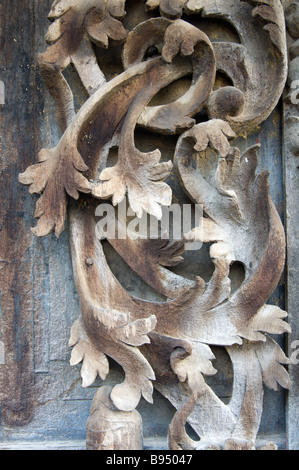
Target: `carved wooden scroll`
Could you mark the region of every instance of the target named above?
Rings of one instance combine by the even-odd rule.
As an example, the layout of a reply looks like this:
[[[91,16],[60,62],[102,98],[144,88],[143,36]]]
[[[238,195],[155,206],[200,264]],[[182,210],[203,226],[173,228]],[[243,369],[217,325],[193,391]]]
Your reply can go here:
[[[58,238],[64,227],[68,201],[80,200],[69,205],[70,239],[74,272],[82,313],[71,330],[72,365],[81,363],[82,387],[91,386],[98,375],[104,380],[109,372],[108,357],[118,362],[124,370],[125,380],[112,388],[100,388],[95,397],[87,425],[87,447],[91,449],[135,449],[141,446],[141,420],[135,409],[142,396],[151,403],[154,386],[177,408],[168,436],[170,449],[255,449],[263,405],[263,387],[291,387],[285,365],[290,361],[270,335],[290,332],[284,310],[266,303],[276,286],[284,269],[285,253],[284,229],[269,194],[268,172],[257,173],[259,146],[250,147],[243,155],[233,141],[251,132],[269,116],[280,99],[287,76],[287,62],[284,14],[279,0],[252,1],[228,0],[147,0],[142,21],[126,21],[125,0],[55,0],[49,16],[52,22],[46,37],[50,47],[39,58],[42,76],[57,105],[57,120],[64,133],[55,148],[40,150],[37,162],[20,175],[21,183],[28,185],[30,192],[40,194],[35,214],[39,220],[33,231],[39,237],[54,231]],[[192,203],[203,207],[202,227],[196,226],[179,241],[107,236],[108,241],[133,270],[149,285],[165,297],[165,301],[150,302],[133,296],[124,289],[109,268],[97,227],[94,208],[104,200],[113,208],[127,198],[130,209],[140,219],[145,214],[161,221],[163,208],[172,205],[172,189],[167,178],[176,172],[182,187]],[[192,282],[170,269],[184,261],[183,254],[187,244],[199,242],[211,244],[210,255],[215,270],[208,283],[199,278]],[[234,382],[231,399],[226,405],[206,382],[205,377],[216,373],[211,346],[225,347],[233,366]],[[135,129],[141,127],[154,133],[178,135],[173,161],[164,161],[160,149],[143,153],[135,145]],[[109,48],[120,42],[122,46],[122,71],[115,77],[106,78],[97,63],[96,47]],[[206,19],[219,19],[227,22],[234,31],[235,41],[212,42],[199,26]],[[73,93],[62,72],[72,63],[90,97],[75,114]],[[152,102],[161,90],[187,76],[191,76],[189,88],[168,102]],[[236,260],[244,266],[245,278],[240,287],[232,293],[229,276],[230,267]],[[107,166],[109,150],[117,147],[118,158],[114,166]],[[200,438],[195,442],[186,434],[187,420]],[[215,86],[219,72],[227,78],[225,86]],[[80,193],[89,195],[81,205]],[[202,162],[213,162],[207,171]]]

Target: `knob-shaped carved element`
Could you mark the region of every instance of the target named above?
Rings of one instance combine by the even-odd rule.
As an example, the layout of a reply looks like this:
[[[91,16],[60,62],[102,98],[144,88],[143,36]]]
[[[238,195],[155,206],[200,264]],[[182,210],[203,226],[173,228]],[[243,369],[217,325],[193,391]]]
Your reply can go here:
[[[143,444],[142,421],[140,414],[135,410],[128,412],[119,411],[113,404],[110,398],[111,388],[104,386],[99,389],[94,398],[91,407],[90,416],[87,421],[87,439],[86,446],[87,450],[143,450]]]

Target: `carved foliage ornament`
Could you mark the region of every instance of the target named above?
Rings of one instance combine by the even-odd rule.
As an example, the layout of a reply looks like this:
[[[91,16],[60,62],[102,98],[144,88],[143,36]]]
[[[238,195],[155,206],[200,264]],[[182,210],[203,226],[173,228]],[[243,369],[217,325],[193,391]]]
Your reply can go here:
[[[278,283],[284,267],[285,253],[284,229],[269,194],[268,172],[257,173],[258,146],[250,148],[243,154],[231,144],[237,137],[253,130],[270,115],[282,94],[287,76],[287,62],[284,15],[280,0],[251,1],[229,0],[148,0],[144,5],[146,19],[127,30],[122,22],[126,13],[125,0],[55,0],[49,16],[52,21],[46,37],[49,47],[39,58],[40,69],[46,85],[56,102],[57,118],[63,134],[55,148],[40,150],[37,162],[20,175],[20,182],[29,186],[30,192],[40,194],[35,214],[39,220],[33,231],[39,237],[54,231],[58,238],[64,227],[68,198],[78,200],[80,193],[89,194],[91,198],[110,201],[115,207],[127,196],[130,207],[139,218],[144,212],[161,220],[163,207],[172,204],[172,190],[165,181],[172,171],[177,172],[183,189],[193,202],[203,206],[202,242],[211,243],[210,256],[214,264],[214,272],[209,283],[198,277],[192,282],[167,269],[183,261],[184,242],[137,240],[108,240],[129,265],[152,287],[168,298],[167,302],[151,302],[134,297],[123,288],[109,268],[101,242],[96,235],[94,214],[81,204],[69,206],[70,240],[74,272],[82,314],[73,326],[70,340],[72,365],[82,363],[81,374],[84,388],[90,386],[98,375],[104,380],[109,372],[108,356],[123,366],[125,380],[111,389],[101,388],[94,400],[88,425],[92,436],[102,425],[99,417],[109,408],[121,416],[134,411],[142,396],[151,403],[154,386],[176,407],[177,411],[169,428],[169,445],[171,449],[236,448],[254,448],[262,412],[264,384],[273,389],[290,386],[288,374],[283,365],[290,361],[269,334],[281,334],[289,331],[285,311],[266,303]],[[233,392],[229,404],[224,404],[205,380],[205,376],[215,375],[213,345],[225,347],[230,357],[234,374]],[[161,161],[160,149],[146,153],[136,149],[134,135],[137,126],[159,134],[179,135],[173,161]],[[225,20],[233,27],[238,37],[238,42],[212,42],[191,20],[199,17]],[[123,72],[108,80],[100,69],[94,47],[109,48],[122,42]],[[62,71],[73,63],[89,96],[84,105],[75,113],[73,93]],[[177,80],[192,75],[189,89],[170,103],[148,106],[158,92]],[[236,260],[245,266],[245,280],[236,291],[232,293],[229,277],[230,266]],[[218,157],[213,178],[207,179],[197,161],[209,158],[212,153]],[[118,160],[114,166],[106,167],[110,147],[118,147]],[[197,443],[186,435],[185,425],[188,420],[201,439]],[[230,86],[214,87],[217,71],[229,78]],[[136,445],[137,439],[131,444],[114,436],[113,448],[129,448]],[[191,235],[191,242],[198,237],[196,226]],[[90,444],[98,448],[106,448],[102,438],[100,444]],[[156,52],[152,57],[147,53],[151,48]]]

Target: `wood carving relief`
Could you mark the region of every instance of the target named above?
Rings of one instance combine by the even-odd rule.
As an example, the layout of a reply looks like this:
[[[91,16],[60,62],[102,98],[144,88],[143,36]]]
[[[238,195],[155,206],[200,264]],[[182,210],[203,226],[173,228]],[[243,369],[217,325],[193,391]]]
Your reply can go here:
[[[125,375],[124,381],[111,388],[102,386],[95,395],[87,425],[87,449],[136,449],[142,447],[142,423],[136,408],[142,396],[151,403],[154,387],[172,403],[177,411],[169,427],[169,449],[254,449],[262,413],[264,385],[275,390],[280,386],[290,388],[290,380],[284,365],[290,362],[272,336],[289,332],[285,311],[267,303],[283,272],[285,259],[284,229],[269,193],[268,171],[257,171],[259,146],[250,147],[243,155],[235,142],[255,129],[272,113],[282,95],[287,77],[287,51],[284,13],[280,1],[200,0],[138,0],[127,8],[124,0],[55,0],[49,16],[52,21],[46,37],[49,47],[39,58],[41,74],[56,103],[57,121],[62,131],[61,139],[54,148],[40,150],[37,162],[20,175],[20,182],[29,186],[29,191],[40,195],[36,205],[37,226],[32,230],[40,238],[54,231],[58,238],[63,230],[68,211],[73,268],[82,314],[73,326],[70,340],[72,366],[81,363],[82,387],[91,386],[98,375],[104,380],[109,372],[109,357],[121,365]],[[161,221],[163,208],[172,205],[171,179],[174,174],[178,176],[182,188],[192,204],[203,208],[201,227],[194,227],[179,240],[110,237],[106,240],[135,272],[166,300],[153,302],[138,298],[125,290],[110,269],[97,228],[96,207],[103,202],[115,208],[127,198],[130,209],[140,220],[144,214]],[[171,269],[183,261],[187,242],[209,244],[214,271],[208,283],[199,276],[193,282]],[[225,347],[233,367],[234,381],[231,399],[226,405],[207,384],[206,377],[218,373],[213,366],[213,346]],[[172,162],[165,159],[160,149],[145,152],[136,147],[135,129],[145,129],[164,138],[170,134],[178,137]],[[97,48],[121,48],[122,70],[115,77],[105,76],[97,56]],[[76,113],[73,92],[63,72],[70,64],[74,66],[89,97]],[[214,40],[204,30],[205,22],[223,20],[233,32],[236,41]],[[244,265],[245,277],[238,290],[231,290],[230,267],[235,261]],[[175,90],[175,85],[188,76],[189,85],[166,101],[162,99],[164,90]],[[193,441],[186,433],[187,420],[200,438]],[[109,158],[112,149],[117,150],[117,159],[111,166]]]

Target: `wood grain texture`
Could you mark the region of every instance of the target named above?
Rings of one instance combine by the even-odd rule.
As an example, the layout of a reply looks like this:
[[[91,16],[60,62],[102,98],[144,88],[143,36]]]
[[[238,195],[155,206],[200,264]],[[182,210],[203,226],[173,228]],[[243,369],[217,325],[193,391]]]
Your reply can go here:
[[[18,169],[27,167],[36,151],[36,122],[34,113],[37,91],[33,91],[32,98],[28,100],[26,90],[30,88],[35,79],[36,71],[33,41],[33,32],[36,19],[34,5],[31,1],[2,3],[0,9],[1,53],[1,69],[5,71],[5,106],[1,107],[1,133],[2,138],[1,161],[1,227],[0,250],[1,266],[0,275],[1,297],[1,337],[5,350],[5,364],[1,365],[0,391],[2,410],[2,420],[9,425],[21,425],[33,419],[34,397],[32,393],[33,376],[32,371],[32,330],[31,259],[30,249],[31,237],[29,232],[30,222],[25,215],[25,207],[31,206],[31,202],[18,183]],[[22,27],[30,17],[30,29]],[[22,70],[22,74],[16,74],[16,70]],[[9,25],[6,18],[10,18]]]

